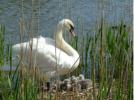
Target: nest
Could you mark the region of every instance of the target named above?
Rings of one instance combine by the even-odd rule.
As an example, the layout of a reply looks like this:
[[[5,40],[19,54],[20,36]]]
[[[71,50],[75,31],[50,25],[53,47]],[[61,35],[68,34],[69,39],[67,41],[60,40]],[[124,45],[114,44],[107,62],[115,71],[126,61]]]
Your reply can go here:
[[[86,79],[85,80],[84,75],[80,74],[78,77],[74,76],[68,78],[63,80],[64,81],[59,81],[55,83],[46,82],[46,84],[42,86],[40,90],[42,90],[43,94],[42,92],[38,97],[38,100],[42,99],[42,98],[39,97],[43,97],[44,100],[45,98],[46,99],[51,96],[53,99],[51,100],[70,100],[68,99],[75,100],[77,98],[82,100],[86,100],[88,97],[88,100],[93,100],[93,83],[91,79]],[[95,91],[97,95],[97,88],[95,88]],[[43,96],[40,95],[42,94]]]

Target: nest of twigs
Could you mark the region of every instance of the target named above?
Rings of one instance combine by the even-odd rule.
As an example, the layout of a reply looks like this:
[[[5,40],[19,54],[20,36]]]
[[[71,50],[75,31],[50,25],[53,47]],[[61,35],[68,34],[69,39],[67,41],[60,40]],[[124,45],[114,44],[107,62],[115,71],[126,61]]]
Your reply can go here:
[[[38,96],[38,100],[47,99],[51,98],[53,100],[78,100],[76,99],[81,100],[93,100],[93,96],[96,95],[97,95],[97,90],[96,85],[94,89],[93,87],[92,80],[88,79],[86,79],[85,80],[84,75],[80,74],[78,77],[74,76],[68,78],[63,80],[64,81],[59,81],[55,83],[47,82],[39,89],[40,91]]]

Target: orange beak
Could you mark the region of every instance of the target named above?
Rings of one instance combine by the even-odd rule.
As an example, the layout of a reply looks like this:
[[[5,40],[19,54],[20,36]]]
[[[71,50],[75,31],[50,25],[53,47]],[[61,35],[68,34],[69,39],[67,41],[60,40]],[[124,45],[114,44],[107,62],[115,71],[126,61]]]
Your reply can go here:
[[[71,34],[74,38],[76,35],[77,34],[73,31],[72,30]]]
[[[73,31],[75,30],[70,30],[71,35],[74,37],[76,36],[75,32]]]

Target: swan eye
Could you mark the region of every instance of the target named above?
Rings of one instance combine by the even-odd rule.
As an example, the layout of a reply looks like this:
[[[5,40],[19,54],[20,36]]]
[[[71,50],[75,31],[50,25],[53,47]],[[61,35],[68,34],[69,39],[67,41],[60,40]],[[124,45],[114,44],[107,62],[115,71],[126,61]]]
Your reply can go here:
[[[70,23],[70,30],[73,31],[74,29],[74,28]]]
[[[69,30],[71,34],[73,33],[74,29],[74,28],[70,23],[70,30]]]

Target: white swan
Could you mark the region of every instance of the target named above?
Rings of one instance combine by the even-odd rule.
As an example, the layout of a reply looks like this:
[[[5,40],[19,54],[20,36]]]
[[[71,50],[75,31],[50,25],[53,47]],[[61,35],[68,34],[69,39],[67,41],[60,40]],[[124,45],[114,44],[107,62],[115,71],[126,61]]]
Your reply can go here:
[[[69,72],[74,70],[74,69],[78,67],[80,59],[79,60],[79,55],[76,50],[71,47],[64,39],[62,36],[62,34],[63,30],[67,30],[69,32],[74,36],[75,36],[74,30],[74,26],[72,21],[68,19],[64,19],[60,21],[57,26],[57,30],[54,35],[54,39],[49,38],[45,38],[41,36],[37,38],[33,38],[33,39],[27,42],[22,43],[13,45],[13,53],[14,51],[15,55],[19,55],[22,48],[23,48],[23,60],[22,60],[25,65],[28,66],[29,61],[29,57],[30,49],[29,43],[32,43],[32,62],[35,63],[36,61],[36,66],[38,67],[40,71],[49,75],[53,76],[56,71],[55,70],[57,66],[58,75],[63,75]]]

